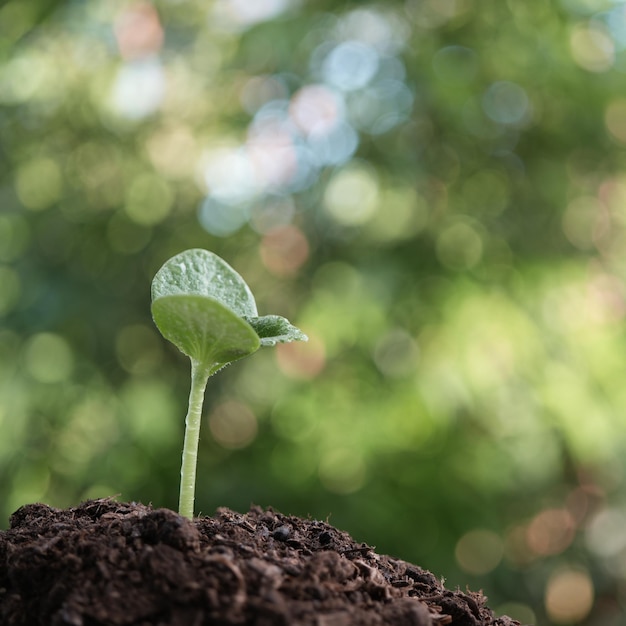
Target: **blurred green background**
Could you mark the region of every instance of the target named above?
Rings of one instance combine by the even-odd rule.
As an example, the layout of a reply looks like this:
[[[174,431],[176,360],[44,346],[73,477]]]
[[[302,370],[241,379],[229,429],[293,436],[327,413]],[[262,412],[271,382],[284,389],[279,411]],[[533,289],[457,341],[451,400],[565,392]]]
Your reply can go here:
[[[620,0],[501,1],[449,0],[354,2],[287,0],[161,0],[157,2],[12,0],[0,5],[0,525],[20,505],[38,500],[63,508],[87,498],[111,495],[176,509],[181,445],[189,381],[189,362],[158,335],[149,315],[150,280],[166,258],[189,247],[205,247],[224,257],[251,285],[262,313],[284,314],[309,334],[311,342],[266,349],[226,369],[209,382],[201,446],[196,510],[206,515],[223,505],[243,511],[252,503],[329,521],[378,549],[430,569],[451,587],[483,589],[493,609],[532,624],[623,625],[626,605],[626,3]]]

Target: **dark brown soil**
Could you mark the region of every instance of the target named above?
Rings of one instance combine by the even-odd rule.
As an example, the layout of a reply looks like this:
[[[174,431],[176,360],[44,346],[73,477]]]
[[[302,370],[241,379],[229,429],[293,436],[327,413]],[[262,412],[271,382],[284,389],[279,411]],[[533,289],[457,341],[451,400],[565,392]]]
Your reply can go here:
[[[171,511],[106,499],[89,501],[69,510],[57,510],[42,504],[25,505],[13,514],[9,531],[0,531],[0,621],[1,625],[46,626],[159,625],[166,626],[244,625],[265,626],[364,626],[368,625],[421,626],[514,626],[520,623],[507,617],[495,618],[482,594],[446,590],[433,574],[403,561],[384,556],[326,523],[289,516],[254,507],[245,515],[221,508],[215,518],[198,518],[192,522]]]

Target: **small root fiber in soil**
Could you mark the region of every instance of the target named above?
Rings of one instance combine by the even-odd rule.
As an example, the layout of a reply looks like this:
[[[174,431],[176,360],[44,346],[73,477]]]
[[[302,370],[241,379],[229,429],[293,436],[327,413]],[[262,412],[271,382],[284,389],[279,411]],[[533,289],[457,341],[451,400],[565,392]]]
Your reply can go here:
[[[105,499],[88,501],[75,508],[60,510],[41,504],[24,505],[11,516],[9,530],[0,532],[0,624],[7,626],[185,626],[232,625],[277,626],[520,626],[510,617],[495,617],[482,593],[447,590],[434,575],[418,566],[380,554],[327,523],[285,515],[253,506],[246,515],[220,508],[216,516],[189,520],[169,510]]]

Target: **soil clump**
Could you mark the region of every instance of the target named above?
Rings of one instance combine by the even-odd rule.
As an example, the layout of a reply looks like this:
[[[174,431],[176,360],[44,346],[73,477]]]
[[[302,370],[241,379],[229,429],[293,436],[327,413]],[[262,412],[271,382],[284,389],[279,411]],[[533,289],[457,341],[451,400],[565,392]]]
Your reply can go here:
[[[61,511],[39,503],[23,506],[11,516],[9,530],[0,532],[0,623],[7,626],[377,626],[520,626],[510,617],[495,617],[482,593],[449,590],[430,572],[404,561],[380,554],[325,522],[304,519],[254,507],[245,515],[221,508],[215,516],[189,520],[169,510],[105,499],[87,501],[79,506]]]

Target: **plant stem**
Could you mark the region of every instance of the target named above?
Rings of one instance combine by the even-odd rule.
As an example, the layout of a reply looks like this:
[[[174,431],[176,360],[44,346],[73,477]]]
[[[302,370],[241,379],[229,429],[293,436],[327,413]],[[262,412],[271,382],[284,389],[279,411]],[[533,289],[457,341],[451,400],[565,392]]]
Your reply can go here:
[[[204,395],[211,369],[201,364],[195,360],[191,358],[191,385],[188,410],[185,422],[185,433],[181,469],[181,476],[179,502],[179,514],[191,519],[193,518],[194,509],[196,474],[199,436]]]

